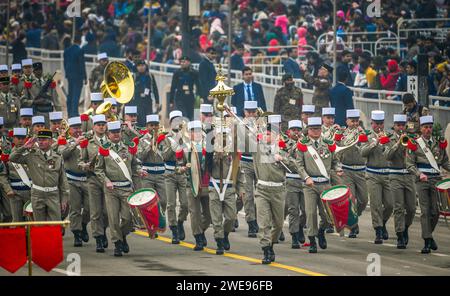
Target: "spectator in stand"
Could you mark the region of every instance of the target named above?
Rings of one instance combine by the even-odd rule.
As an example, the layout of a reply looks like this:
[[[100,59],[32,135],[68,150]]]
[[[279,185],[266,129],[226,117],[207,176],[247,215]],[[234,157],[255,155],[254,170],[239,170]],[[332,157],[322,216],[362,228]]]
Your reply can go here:
[[[392,59],[387,62],[387,73],[381,73],[380,78],[381,86],[383,90],[388,90],[392,91],[395,90],[396,84],[399,78],[400,74],[397,61],[393,59]]]
[[[120,51],[120,47],[116,41],[115,33],[111,32],[109,33],[108,33],[99,47],[99,52],[103,52],[107,53],[108,57],[121,57]]]
[[[22,60],[27,58],[27,53],[25,45],[23,41],[25,38],[25,34],[21,32],[18,37],[11,45],[12,49],[13,59],[12,63],[16,64],[20,64]]]
[[[36,22],[32,22],[31,24],[31,28],[26,32],[26,47],[41,48],[41,40],[42,28],[41,30]]]
[[[343,50],[340,56],[341,56],[341,60],[338,64],[336,71],[339,72],[343,72],[347,73],[347,78],[345,82],[345,85],[349,86],[353,86],[354,84],[354,75],[352,71],[352,65],[351,67],[352,58],[352,54],[353,53],[348,50]]]
[[[417,63],[413,60],[407,62],[406,68],[406,72],[405,74],[401,74],[398,80],[397,81],[395,91],[404,92],[408,91],[407,90],[407,84],[408,76],[412,75],[416,75],[416,71]],[[396,100],[400,101],[402,97],[396,97]]]
[[[230,64],[231,70],[243,71],[244,67],[245,69],[245,64],[243,59],[244,51],[244,46],[241,44],[237,44],[236,46],[236,50],[231,56],[230,60]]]
[[[377,73],[371,66],[371,57],[369,53],[365,52],[363,52],[359,57],[359,71],[356,76],[355,79],[354,85],[355,87],[364,88],[374,89],[376,85],[376,79]]]
[[[244,115],[244,101],[258,101],[258,107],[261,107],[266,112],[266,104],[263,89],[261,84],[254,82],[251,68],[245,66],[243,70],[242,69],[243,82],[238,84],[233,87],[234,91],[231,101],[232,106],[236,107],[238,117]]]
[[[331,107],[335,107],[335,123],[341,126],[346,126],[346,111],[350,109],[354,109],[353,96],[353,92],[346,84],[348,78],[348,74],[346,70],[342,68],[338,68],[336,73],[337,79],[337,83],[330,91],[330,99]]]

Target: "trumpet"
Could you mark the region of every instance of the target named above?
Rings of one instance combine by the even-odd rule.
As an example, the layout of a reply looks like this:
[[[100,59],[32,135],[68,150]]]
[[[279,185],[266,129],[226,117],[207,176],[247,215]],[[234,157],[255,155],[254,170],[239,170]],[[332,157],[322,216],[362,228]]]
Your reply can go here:
[[[402,131],[401,135],[399,139],[399,142],[401,145],[406,147],[411,138],[405,133]]]
[[[57,131],[59,136],[64,136],[67,140],[70,136],[70,135],[69,131],[70,127],[66,119],[62,119],[61,126]]]
[[[88,115],[93,115],[94,113],[94,107],[93,109],[92,107],[88,109],[84,112],[81,114]]]
[[[96,112],[97,116],[99,114],[104,114],[108,121],[117,121],[118,119],[117,115],[113,113],[112,113],[111,109],[112,107],[112,103],[107,101],[106,101],[97,107],[95,114]]]

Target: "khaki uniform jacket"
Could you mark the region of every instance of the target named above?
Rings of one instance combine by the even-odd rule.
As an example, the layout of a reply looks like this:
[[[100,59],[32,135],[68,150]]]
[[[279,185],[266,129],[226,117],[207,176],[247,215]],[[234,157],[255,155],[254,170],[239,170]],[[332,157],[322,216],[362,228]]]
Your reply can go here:
[[[257,144],[257,152],[253,154],[253,163],[255,170],[256,179],[268,182],[285,183],[286,177],[286,169],[279,162],[275,161],[274,154],[276,153],[280,154],[283,158],[283,162],[288,166],[292,166],[292,159],[288,157],[288,153],[282,150],[277,147],[278,144],[273,145],[269,145],[261,142]]]
[[[18,181],[20,180],[21,183],[21,178],[14,167],[11,161],[10,161],[6,163],[6,168],[2,173],[4,172],[7,177],[8,185],[11,189],[10,184],[11,180]],[[26,164],[22,164],[22,166],[26,173],[31,182],[32,180],[30,176],[28,167]],[[12,152],[17,149],[17,147],[13,147],[15,148],[12,148]],[[4,191],[7,192],[9,191]]]
[[[85,173],[81,168],[79,165],[79,160],[81,156],[81,150],[80,146],[76,144],[75,139],[68,139],[66,145],[59,145],[57,149],[59,154],[63,157],[64,161],[65,169],[71,172],[78,174],[83,174]]]
[[[406,167],[406,157],[407,149],[405,146],[401,145],[399,141],[400,137],[401,136],[396,133],[394,133],[391,137],[390,136],[391,140],[388,144],[385,145],[387,146],[384,155],[389,162],[391,168],[401,169],[405,169]]]
[[[20,96],[21,108],[31,108],[35,97],[39,94],[40,90],[40,89],[37,83],[37,79],[34,74],[29,75],[31,76],[22,75],[20,79],[19,83],[17,87],[18,95]],[[25,87],[25,82],[28,81],[32,83],[32,87],[28,89],[26,88]]]
[[[163,154],[164,161],[167,163],[175,164],[175,171],[177,171],[177,167],[184,166],[185,166],[187,162],[187,158],[186,153],[183,153],[183,158],[179,159],[176,158],[176,151],[181,149],[184,145],[183,141],[181,139],[181,145],[177,144],[177,146],[174,142],[177,138],[175,132],[171,131],[166,135],[165,139],[161,142],[162,146]],[[171,139],[168,138],[170,137]]]
[[[231,153],[224,153],[222,158],[223,160],[223,164],[222,177],[225,182],[229,171],[231,168],[233,161],[233,157]],[[213,158],[212,170],[211,177],[220,182],[220,158],[219,153],[214,153]],[[237,176],[235,192],[239,194],[245,193],[245,176],[240,167],[239,166]],[[220,183],[218,181],[217,184],[219,186]],[[232,181],[230,175],[230,181]]]
[[[8,166],[10,162],[6,165],[2,162],[0,162],[0,188],[2,192],[2,193],[7,194],[11,192],[13,192],[13,190],[10,185],[10,176],[9,171],[7,166]],[[17,179],[20,179],[20,176],[19,178],[17,174]],[[11,169],[15,171],[15,169],[13,168]]]
[[[145,166],[145,163],[164,163],[163,151],[163,147],[162,142],[158,144],[157,145],[156,141],[159,135],[156,134],[155,137],[156,139],[152,140],[152,137],[150,134],[145,134],[140,140],[138,148],[138,152],[137,156],[142,162]],[[152,144],[153,142],[154,140],[154,144],[157,151],[153,150]]]
[[[359,166],[366,165],[367,160],[362,154],[361,148],[364,143],[358,142],[358,143],[338,153],[337,154],[339,160],[342,164],[350,166],[354,166],[358,165]],[[342,140],[336,142],[338,146],[343,146],[348,145],[348,143],[352,142],[351,139],[346,139],[349,137],[353,137],[354,133],[351,129],[347,128],[343,133],[343,137]]]
[[[85,171],[91,174],[94,174],[94,170],[95,164],[97,160],[99,146],[101,146],[101,144],[97,136],[92,137],[89,141],[88,147],[81,149],[80,159],[79,160],[80,162],[89,163],[90,165],[88,169],[85,169]],[[110,142],[106,136],[103,137],[104,141],[104,145]]]
[[[408,149],[406,160],[406,168],[413,174],[417,177],[419,177],[421,173],[418,167],[432,168],[425,154],[417,143],[417,150],[413,151]],[[427,146],[431,151],[435,158],[436,162],[440,168],[444,168],[445,170],[450,171],[450,165],[448,156],[445,149],[441,149],[439,146],[439,143],[436,138],[433,138],[432,141],[433,142],[431,146],[427,143],[428,141],[424,139]]]
[[[29,178],[33,180],[33,184],[43,187],[58,187],[59,189],[61,202],[67,202],[69,197],[69,188],[68,183],[64,169],[64,162],[62,157],[50,150],[50,156],[46,160],[42,151],[38,149],[26,149],[25,147],[21,147],[14,150],[10,157],[10,161],[22,164],[27,164],[29,172]]]
[[[4,125],[9,128],[17,125],[19,121],[20,99],[12,93],[10,92],[6,93],[0,92],[0,116],[4,118]]]
[[[329,80],[330,79],[316,77],[312,77],[310,73],[306,71],[304,79],[307,83],[311,84],[315,87],[312,100],[312,104],[316,106],[316,114],[321,114],[322,108],[324,107],[328,107],[330,102],[329,95],[329,91],[331,84]]]
[[[362,156],[367,158],[367,167],[382,168],[388,168],[388,162],[384,153],[386,151],[387,145],[382,145],[376,142],[377,135],[372,131],[368,136],[368,141],[362,144],[361,151]]]

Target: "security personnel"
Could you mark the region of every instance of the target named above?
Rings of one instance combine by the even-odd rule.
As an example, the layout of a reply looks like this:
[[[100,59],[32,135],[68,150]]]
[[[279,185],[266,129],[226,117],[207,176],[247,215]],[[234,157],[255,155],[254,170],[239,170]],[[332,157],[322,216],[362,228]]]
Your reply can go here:
[[[23,212],[23,208],[26,202],[30,201],[31,180],[29,177],[28,166],[25,164],[19,164],[8,161],[1,173],[5,175],[8,181],[5,186],[2,186],[3,191],[9,199],[10,203],[13,222],[19,222],[24,221]],[[14,146],[11,151],[14,151],[20,147],[25,143],[27,135],[27,129],[23,128],[13,128],[13,140]],[[1,185],[4,185],[3,181]]]
[[[23,59],[22,62],[23,75],[20,78],[19,82],[17,86],[17,94],[19,97],[21,102],[20,107],[32,107],[34,99],[38,94],[40,90],[36,83],[36,78],[34,74],[33,75],[32,64],[33,64],[32,59]]]
[[[408,229],[412,223],[416,212],[416,192],[414,184],[415,180],[415,176],[406,169],[406,161],[405,157],[407,150],[403,140],[406,135],[406,129],[407,116],[403,114],[395,114],[393,119],[394,119],[393,133],[390,141],[384,153],[390,164],[390,173],[389,178],[392,194],[394,201],[394,217],[395,229],[397,236],[397,249],[405,249],[409,241]]]
[[[45,129],[45,120],[44,116],[33,116],[32,119],[32,126],[31,133],[33,136],[37,136],[38,132],[43,129]],[[52,135],[53,137],[53,134]]]
[[[184,142],[181,136],[184,130],[180,130],[181,122],[183,114],[180,110],[177,110],[170,112],[169,117],[171,127],[171,131],[166,136],[163,142],[163,154],[165,162],[166,176],[165,180],[167,200],[167,216],[170,230],[172,231],[172,244],[179,244],[180,240],[185,240],[185,233],[183,223],[186,221],[188,213],[188,205],[186,193],[187,188],[186,165],[186,156],[182,149]],[[177,192],[180,206],[178,216],[176,212],[177,198]]]
[[[308,127],[308,118],[313,116],[316,108],[315,105],[303,105],[302,108],[301,118],[302,122],[304,135],[307,136],[308,132],[307,125]]]
[[[96,114],[96,111],[98,107],[99,106],[104,102],[102,93],[95,93],[95,92],[90,94],[90,99],[91,101],[90,106],[88,110],[91,109],[92,111],[90,114],[84,113],[80,116],[82,123],[82,131],[86,133],[92,131],[93,126],[92,117],[92,116]]]
[[[189,57],[183,56],[180,60],[181,68],[176,71],[173,75],[171,85],[170,95],[169,100],[171,109],[175,108],[181,111],[185,116],[191,120],[193,119],[193,113],[194,109],[195,97],[199,95],[200,91],[199,75],[197,71],[191,68],[191,62]]]
[[[341,163],[344,174],[342,178],[345,184],[350,187],[351,192],[356,199],[356,209],[358,217],[362,215],[368,204],[368,195],[366,179],[366,158],[362,157],[361,152],[361,145],[368,141],[365,131],[359,126],[360,122],[360,111],[357,109],[350,109],[346,111],[346,123],[347,127],[343,132],[336,135],[335,138],[336,142],[339,147],[349,147],[337,153],[337,155]],[[359,233],[359,226],[357,225],[349,232],[349,238],[356,238]]]
[[[413,94],[407,93],[402,95],[402,101],[404,105],[403,114],[407,115],[406,133],[415,134],[420,134],[420,122],[419,124],[420,117],[424,116],[429,115],[429,109],[423,106],[417,102]]]
[[[82,136],[81,124],[82,124],[80,116],[68,118],[69,132],[69,137],[67,140],[63,134],[58,140],[58,153],[63,157],[66,176],[69,184],[70,192],[69,200],[70,210],[69,214],[70,224],[70,228],[74,235],[74,247],[81,247],[83,242],[89,242],[89,236],[87,230],[87,225],[90,221],[89,202],[89,195],[87,181],[87,173],[78,166],[81,155],[81,146],[86,147],[89,140]]]
[[[321,136],[321,128],[322,122],[320,117],[310,117],[308,120],[308,136],[298,143],[298,149],[299,152],[296,159],[299,175],[305,182],[304,190],[306,214],[307,234],[310,241],[309,253],[317,253],[317,247],[315,237],[318,237],[319,248],[323,249],[327,249],[327,242],[325,236],[325,231],[329,224],[324,207],[320,199],[320,195],[326,190],[330,188],[331,180],[336,179],[343,175],[343,170],[339,167],[337,158],[335,154],[336,144],[332,141],[326,139]],[[319,227],[317,225],[317,211],[318,209],[321,220]]]
[[[305,72],[304,80],[308,83],[314,86],[314,91],[313,95],[312,102],[317,108],[315,116],[321,116],[320,111],[321,113],[323,107],[328,107],[330,102],[329,93],[330,88],[331,84],[329,77],[330,73],[333,73],[333,67],[326,64],[322,64],[319,69],[317,76],[313,77],[308,70],[306,72],[306,68],[303,64],[301,69]]]
[[[368,136],[368,141],[361,146],[361,155],[367,159],[367,185],[370,198],[370,205],[372,220],[372,224],[376,233],[375,244],[382,244],[383,240],[387,240],[389,237],[386,227],[386,223],[390,217],[393,211],[393,199],[389,179],[389,164],[384,153],[386,149],[386,145],[390,142],[389,134],[384,132],[384,125],[385,115],[384,111],[374,110],[371,114],[371,122],[372,130]]]
[[[427,254],[438,249],[437,245],[433,238],[432,234],[439,220],[439,211],[436,187],[437,182],[442,181],[441,168],[450,171],[450,165],[448,156],[446,152],[447,143],[446,139],[432,136],[433,122],[433,116],[422,116],[420,119],[420,130],[421,136],[414,142],[408,145],[408,151],[406,159],[406,167],[416,178],[416,188],[419,199],[419,205],[421,209],[421,221],[422,237],[425,242],[424,248],[420,251],[424,254]]]
[[[108,241],[106,235],[106,229],[108,225],[107,210],[105,202],[105,194],[104,185],[94,171],[94,167],[98,158],[98,152],[100,147],[107,147],[111,144],[106,136],[106,119],[104,115],[101,114],[92,116],[93,128],[93,136],[89,140],[87,147],[85,142],[81,146],[81,155],[79,164],[83,171],[87,173],[88,179],[89,204],[90,208],[90,217],[92,234],[96,241],[96,252],[101,253],[105,252],[104,248],[108,248]]]
[[[12,128],[18,124],[19,111],[20,107],[20,102],[19,98],[14,95],[10,90],[10,79],[7,75],[6,77],[0,77],[0,114],[4,119],[4,126],[7,128]]]
[[[142,187],[147,188],[152,188],[157,191],[160,201],[162,210],[165,214],[167,203],[165,180],[165,166],[161,143],[165,137],[165,133],[159,133],[160,125],[159,116],[156,114],[146,116],[147,126],[143,136],[140,138],[139,143],[138,159],[142,162],[142,168],[147,171],[148,175],[142,181]]]
[[[20,79],[22,75],[22,65],[20,64],[12,64],[11,67],[11,92],[16,96],[20,98],[21,95],[19,91],[19,87]]]
[[[126,143],[130,143],[135,137],[139,137],[140,135],[139,131],[140,129],[137,125],[137,106],[125,106],[124,111],[124,125],[125,125],[123,129],[123,141]]]
[[[233,225],[236,218],[236,193],[241,196],[245,194],[244,188],[245,178],[240,168],[237,168],[236,187],[233,186],[232,174],[233,166],[232,139],[229,137],[231,132],[229,128],[225,127],[217,127],[214,139],[214,152],[207,152],[207,159],[209,163],[208,170],[210,174],[209,197],[211,217],[214,231],[214,237],[217,244],[216,255],[223,255],[225,250],[230,250],[229,234],[233,228]]]
[[[51,150],[52,138],[52,133],[49,129],[44,129],[39,131],[36,138],[31,138],[22,146],[14,150],[10,157],[11,162],[27,165],[30,178],[33,182],[31,190],[31,199],[33,210],[33,216],[36,221],[60,221],[61,217],[61,211],[65,211],[68,205],[69,193],[69,188],[64,169],[64,163],[62,157],[55,153]],[[38,149],[34,148],[36,141],[38,144]]]
[[[288,122],[298,118],[303,104],[303,94],[301,88],[295,86],[292,74],[284,74],[282,78],[283,87],[277,90],[274,101],[274,113],[281,114],[282,118],[282,130],[285,131],[288,127]]]
[[[90,91],[93,92],[101,92],[101,90],[100,86],[104,79],[104,71],[109,61],[108,58],[107,54],[103,52],[103,53],[98,53],[97,58],[99,65],[98,65],[92,70],[90,75],[89,78],[89,83]]]
[[[21,108],[19,112],[20,117],[19,120],[19,126],[23,128],[25,128],[30,131],[31,130],[33,113],[33,109],[31,108]]]
[[[193,192],[191,186],[191,182],[188,182],[187,193],[188,206],[191,224],[191,229],[195,239],[195,245],[193,249],[195,251],[203,250],[203,248],[207,246],[207,242],[205,232],[209,227],[211,223],[211,217],[209,203],[209,175],[206,168],[206,135],[202,130],[202,122],[198,121],[192,121],[188,123],[188,129],[190,133],[190,144],[192,148],[188,153],[188,159],[191,159],[190,154],[194,152],[194,148],[197,153],[200,164],[200,171],[199,171],[201,182],[201,186],[200,191],[196,197],[193,196]],[[192,178],[190,173],[187,178]],[[203,111],[208,111],[210,110],[203,109]]]
[[[34,110],[35,114],[42,115],[48,120],[48,113],[53,111],[56,107],[56,110],[61,110],[62,108],[59,102],[57,94],[55,90],[56,83],[52,80],[53,81],[47,81],[52,77],[43,77],[43,72],[42,63],[38,62],[39,63],[33,63],[33,73],[35,76],[35,83],[40,92],[43,91],[43,93],[39,98],[37,95],[34,97],[32,106]],[[50,83],[47,89],[43,89],[47,82]]]
[[[256,208],[254,196],[254,193],[257,181],[255,171],[253,160],[252,152],[254,152],[256,147],[250,147],[252,142],[248,137],[254,137],[252,134],[246,133],[245,138],[245,150],[241,157],[241,166],[244,173],[246,182],[244,183],[245,189],[244,204],[245,218],[248,225],[248,237],[256,238],[259,228],[256,218]],[[256,130],[256,113],[258,106],[256,101],[244,101],[244,117],[243,121],[251,128]]]
[[[136,157],[137,147],[129,146],[122,142],[121,125],[121,121],[112,121],[108,123],[108,136],[111,146],[108,148],[99,147],[98,159],[95,165],[95,173],[102,184],[106,185],[105,196],[111,235],[111,240],[115,243],[114,256],[122,256],[122,253],[129,253],[129,248],[126,237],[132,230],[131,210],[127,202],[128,197],[133,193],[132,175],[145,176],[146,172],[142,170]]]
[[[258,142],[255,153],[253,153],[253,161],[257,182],[255,194],[256,210],[260,231],[260,244],[264,252],[263,264],[269,264],[275,261],[275,254],[273,248],[273,243],[279,239],[282,229],[284,221],[284,212],[285,202],[284,198],[286,169],[279,161],[283,161],[288,166],[290,161],[286,153],[279,149],[278,144],[281,120],[281,115],[269,115],[268,120],[268,129],[262,136],[262,140]]]
[[[297,171],[295,166],[291,166],[292,173],[287,172],[286,175],[285,210],[285,216],[289,215],[289,231],[292,237],[292,242],[291,247],[294,249],[299,249],[301,244],[305,243],[304,230],[303,230],[306,223],[305,201],[303,191],[304,183]],[[297,143],[302,137],[302,122],[299,120],[292,120],[288,122],[288,133],[287,131],[288,138],[286,142],[286,149],[289,151],[290,157],[294,158],[298,155],[297,148]]]

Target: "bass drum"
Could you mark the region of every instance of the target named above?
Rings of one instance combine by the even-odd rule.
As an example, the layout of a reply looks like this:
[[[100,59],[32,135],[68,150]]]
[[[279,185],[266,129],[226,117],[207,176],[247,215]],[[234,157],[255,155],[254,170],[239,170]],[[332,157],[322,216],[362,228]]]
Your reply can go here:
[[[190,165],[189,169],[190,177],[190,183],[193,197],[197,197],[200,193],[202,184],[201,175],[201,168],[199,156],[199,153],[193,144],[192,149],[192,150],[190,154]]]
[[[351,229],[357,225],[358,221],[358,216],[356,210],[356,203],[355,199],[352,195],[349,187],[344,185],[338,185],[324,191],[321,196],[321,199],[332,223],[335,227],[337,232],[341,232],[346,227]]]
[[[158,232],[164,232],[166,227],[166,219],[159,201],[159,197],[156,191],[150,188],[141,189],[132,194],[128,199],[128,203],[131,208],[133,215],[140,223],[136,226],[140,227],[141,222],[147,230],[150,238],[155,238],[155,234]]]

